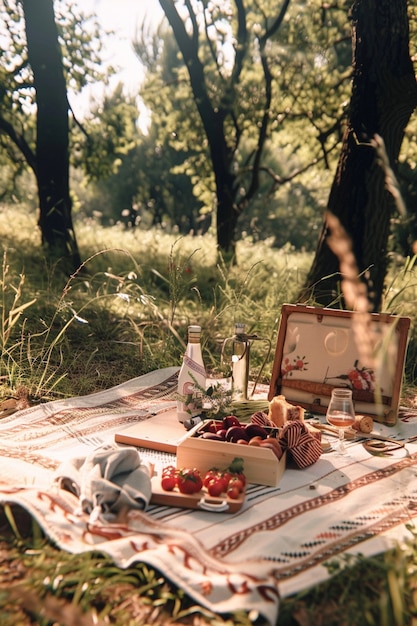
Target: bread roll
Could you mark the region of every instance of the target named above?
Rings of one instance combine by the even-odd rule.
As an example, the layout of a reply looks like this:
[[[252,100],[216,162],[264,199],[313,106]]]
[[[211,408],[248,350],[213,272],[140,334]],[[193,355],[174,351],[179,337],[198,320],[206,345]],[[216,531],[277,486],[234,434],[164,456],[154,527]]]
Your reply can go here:
[[[373,428],[373,417],[365,415],[356,415],[355,422],[352,427],[356,430],[364,433],[368,433],[372,432]]]
[[[269,404],[269,410],[268,417],[277,427],[283,427],[286,422],[298,420],[304,421],[304,410],[301,406],[296,406],[286,401],[285,396],[281,395],[273,397]]]

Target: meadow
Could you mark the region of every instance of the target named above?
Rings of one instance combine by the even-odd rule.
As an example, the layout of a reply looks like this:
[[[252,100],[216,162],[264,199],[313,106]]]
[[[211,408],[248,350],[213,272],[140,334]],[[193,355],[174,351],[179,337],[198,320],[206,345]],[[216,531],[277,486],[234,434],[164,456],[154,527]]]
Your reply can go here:
[[[188,324],[198,321],[202,327],[203,353],[207,369],[215,376],[221,366],[220,349],[223,339],[233,333],[235,321],[245,322],[247,331],[274,340],[278,324],[280,307],[283,302],[293,302],[311,260],[308,255],[273,249],[266,243],[252,244],[249,239],[237,245],[237,263],[228,265],[216,257],[214,235],[181,237],[158,230],[125,229],[122,225],[102,229],[95,221],[79,223],[77,233],[84,265],[69,279],[46,265],[41,251],[35,217],[15,208],[3,207],[0,219],[2,231],[3,265],[1,274],[2,339],[1,382],[12,390],[27,385],[31,396],[41,399],[62,395],[79,395],[97,390],[160,367],[181,363]],[[264,371],[267,378],[272,365],[272,356]],[[261,356],[254,353],[255,372]]]
[[[203,356],[210,376],[226,374],[220,357],[223,339],[232,334],[235,321],[245,322],[247,331],[269,339],[275,345],[281,304],[296,301],[313,256],[286,248],[274,249],[269,241],[253,243],[248,237],[238,243],[234,264],[217,257],[214,234],[180,236],[160,230],[127,229],[121,224],[105,229],[93,220],[74,221],[83,264],[69,279],[47,264],[41,250],[35,215],[18,206],[0,206],[0,225],[2,236],[0,359],[0,401],[15,399],[18,407],[51,399],[83,395],[109,387],[157,368],[180,364],[185,344],[188,324],[198,322],[202,327]],[[0,615],[2,624],[159,624],[174,623],[249,624],[248,617],[240,614],[224,620],[191,605],[179,590],[172,589],[159,574],[141,566],[121,572],[104,557],[92,554],[81,558],[56,552],[30,520],[17,520],[14,511],[5,507],[0,516]],[[329,586],[320,586],[302,596],[284,601],[278,626],[333,624],[412,624],[417,545],[411,531],[410,544],[377,559],[352,561]],[[412,317],[404,380],[402,402],[414,407],[416,392],[416,318],[417,284],[414,260],[393,256],[382,310]],[[251,377],[258,373],[265,352],[253,350]],[[262,373],[262,381],[268,384],[273,364],[273,349]],[[340,593],[345,601],[341,611]],[[358,592],[358,575],[362,581]]]

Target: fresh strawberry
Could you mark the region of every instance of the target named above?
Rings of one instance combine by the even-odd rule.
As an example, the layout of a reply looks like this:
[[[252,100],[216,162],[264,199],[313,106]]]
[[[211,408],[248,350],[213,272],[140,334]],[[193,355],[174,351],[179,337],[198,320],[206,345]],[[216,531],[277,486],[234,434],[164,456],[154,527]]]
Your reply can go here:
[[[221,477],[224,483],[224,491],[226,491],[230,480],[232,478],[232,474],[228,470],[221,472]]]
[[[244,488],[244,484],[240,478],[236,476],[232,476],[230,480],[228,485],[228,489],[237,488],[240,494],[242,492]]]
[[[163,490],[168,491],[173,491],[175,488],[177,484],[177,480],[176,475],[172,473],[172,474],[166,473],[168,474],[163,475],[161,479],[161,486]]]
[[[229,486],[227,490],[227,496],[231,499],[236,500],[239,498],[240,494],[240,492],[238,488]]]
[[[180,492],[184,494],[192,494],[196,493],[201,490],[203,485],[203,481],[200,472],[196,469],[187,469],[180,469],[177,476],[177,485]]]
[[[172,465],[170,465],[162,468],[162,475],[172,474],[176,474],[176,467]]]
[[[222,479],[219,476],[211,478],[207,486],[207,490],[210,496],[215,497],[219,497],[224,491],[224,484]]]
[[[203,478],[203,484],[206,488],[207,487],[210,481],[218,476],[218,472],[216,469],[212,469],[207,471]]]
[[[239,473],[232,475],[238,478],[242,483],[243,487],[247,486],[246,485],[246,477],[244,473],[243,472],[239,472]]]

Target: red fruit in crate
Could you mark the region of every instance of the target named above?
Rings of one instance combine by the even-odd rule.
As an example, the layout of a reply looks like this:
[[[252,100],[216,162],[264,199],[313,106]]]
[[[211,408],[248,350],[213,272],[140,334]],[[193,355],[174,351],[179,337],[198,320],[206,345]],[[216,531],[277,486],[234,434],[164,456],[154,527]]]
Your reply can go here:
[[[247,440],[249,439],[244,428],[240,426],[232,426],[227,430],[226,435],[226,441],[233,442],[231,443],[236,443],[239,439],[243,439]]]
[[[192,494],[196,493],[201,490],[203,485],[203,481],[200,472],[196,469],[182,469],[178,472],[177,481],[177,486],[181,493],[186,494]]]
[[[263,427],[257,424],[250,423],[245,426],[245,432],[246,432],[249,439],[256,436],[260,437],[264,439],[266,438],[268,433],[267,432]]]
[[[240,423],[238,418],[237,417],[233,415],[228,415],[230,416],[225,416],[223,419],[223,426],[226,430],[233,426],[240,426]]]

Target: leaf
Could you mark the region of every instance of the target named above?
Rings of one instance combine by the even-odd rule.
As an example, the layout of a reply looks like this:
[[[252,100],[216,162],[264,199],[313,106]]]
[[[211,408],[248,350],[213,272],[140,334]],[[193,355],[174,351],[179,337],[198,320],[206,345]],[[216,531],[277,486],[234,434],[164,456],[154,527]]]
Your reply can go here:
[[[228,468],[231,473],[243,473],[244,471],[244,459],[240,457],[235,457],[231,463],[229,464]]]

